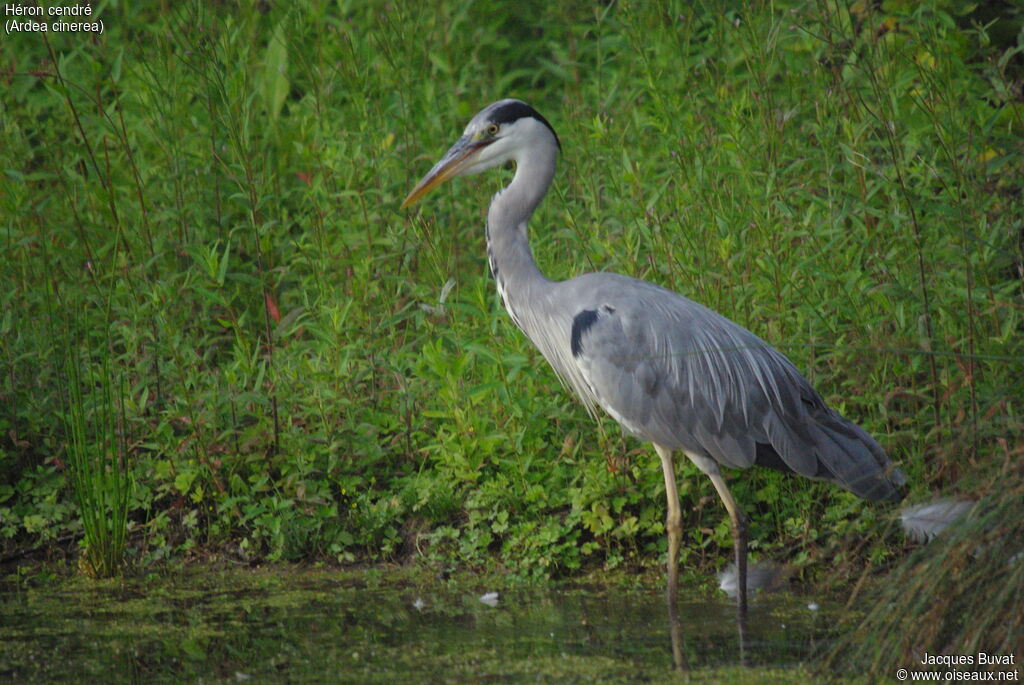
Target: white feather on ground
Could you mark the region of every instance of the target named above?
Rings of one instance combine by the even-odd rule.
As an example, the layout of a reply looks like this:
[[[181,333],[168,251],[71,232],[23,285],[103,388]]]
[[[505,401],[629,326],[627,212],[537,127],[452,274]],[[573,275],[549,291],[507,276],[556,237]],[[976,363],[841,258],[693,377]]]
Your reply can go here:
[[[790,568],[773,562],[762,562],[748,565],[747,574],[747,585],[748,595],[757,591],[772,592],[787,588],[789,577],[792,572]],[[737,596],[738,581],[736,568],[735,564],[732,564],[718,574],[719,582],[719,588],[732,598]]]
[[[916,541],[924,543],[928,542],[943,531],[952,523],[964,515],[974,506],[974,502],[964,500],[942,499],[933,502],[911,506],[902,510],[900,514],[901,524],[907,536]]]

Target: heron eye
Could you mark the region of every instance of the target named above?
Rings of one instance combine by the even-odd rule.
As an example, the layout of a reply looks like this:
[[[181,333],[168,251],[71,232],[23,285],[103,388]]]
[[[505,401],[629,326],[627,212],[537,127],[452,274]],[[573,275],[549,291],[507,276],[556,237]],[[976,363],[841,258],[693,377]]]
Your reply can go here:
[[[491,123],[487,128],[486,131],[488,135],[493,136],[497,135],[499,131],[499,125]]]

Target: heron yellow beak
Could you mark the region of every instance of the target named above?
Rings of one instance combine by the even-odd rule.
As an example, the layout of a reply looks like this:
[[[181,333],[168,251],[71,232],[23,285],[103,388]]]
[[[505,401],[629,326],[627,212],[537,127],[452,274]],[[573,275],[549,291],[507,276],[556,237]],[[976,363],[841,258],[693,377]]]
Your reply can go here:
[[[448,150],[442,158],[422,179],[413,189],[402,203],[401,209],[405,209],[431,190],[457,174],[471,164],[475,158],[475,153],[492,142],[492,140],[485,140],[475,141],[467,136],[463,136]]]

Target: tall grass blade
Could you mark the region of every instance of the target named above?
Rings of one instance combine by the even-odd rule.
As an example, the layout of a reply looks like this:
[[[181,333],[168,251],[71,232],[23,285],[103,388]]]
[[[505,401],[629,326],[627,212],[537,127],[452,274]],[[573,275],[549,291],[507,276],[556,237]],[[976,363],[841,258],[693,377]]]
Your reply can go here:
[[[70,345],[67,358],[69,411],[67,415],[68,441],[68,464],[73,491],[80,510],[85,537],[85,548],[80,566],[85,572],[95,577],[111,577],[119,574],[124,567],[128,508],[132,482],[129,474],[123,416],[118,413],[123,407],[123,377],[116,386],[108,360],[104,360],[98,372],[91,367],[84,368],[79,354]]]
[[[866,673],[873,682],[895,673],[899,668],[920,669],[924,654],[998,655],[1004,658],[1018,653],[1024,631],[1024,617],[1020,610],[1024,602],[1024,495],[1020,482],[1011,475],[1002,490],[979,501],[966,516],[957,519],[885,578],[883,586],[868,601],[859,603],[825,665],[830,671]],[[1005,666],[977,662],[962,670],[1006,670]],[[948,670],[948,666],[935,666],[940,670]]]

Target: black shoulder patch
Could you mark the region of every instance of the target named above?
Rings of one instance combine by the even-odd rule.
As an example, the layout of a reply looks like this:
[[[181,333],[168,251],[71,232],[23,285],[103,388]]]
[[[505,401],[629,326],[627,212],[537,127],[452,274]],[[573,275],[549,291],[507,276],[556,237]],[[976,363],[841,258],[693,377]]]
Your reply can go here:
[[[555,139],[560,151],[561,145],[557,134],[546,118],[530,106],[525,103],[518,100],[510,100],[503,102],[492,111],[490,118],[492,122],[500,125],[512,123],[520,119],[527,118],[533,118],[544,124],[551,132]]]
[[[582,352],[582,346],[581,341],[582,335],[598,320],[598,312],[595,310],[583,310],[574,317],[571,332],[571,352],[574,357],[579,357]]]

